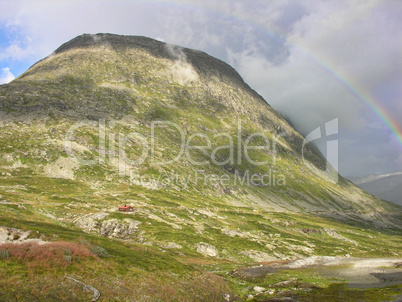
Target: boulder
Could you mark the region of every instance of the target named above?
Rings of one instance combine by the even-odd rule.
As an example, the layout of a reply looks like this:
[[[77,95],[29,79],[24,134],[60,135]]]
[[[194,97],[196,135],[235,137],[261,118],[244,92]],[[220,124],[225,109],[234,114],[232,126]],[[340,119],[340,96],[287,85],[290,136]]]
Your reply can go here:
[[[200,242],[202,243],[198,243],[196,247],[197,248],[197,252],[205,256],[214,257],[218,257],[219,254],[217,249],[213,246],[209,244]]]

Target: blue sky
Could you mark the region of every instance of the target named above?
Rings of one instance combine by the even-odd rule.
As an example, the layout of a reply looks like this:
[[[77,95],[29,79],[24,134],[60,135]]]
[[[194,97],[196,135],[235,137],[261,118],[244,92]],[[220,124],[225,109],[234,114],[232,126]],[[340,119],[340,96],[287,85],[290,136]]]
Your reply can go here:
[[[299,131],[305,135],[334,118],[339,118],[340,173],[346,175],[359,175],[375,173],[386,173],[402,171],[402,146],[386,125],[365,102],[353,95],[331,72],[335,72],[343,77],[345,81],[371,98],[402,126],[402,44],[402,2],[397,0],[295,0],[245,1],[239,0],[205,1],[159,1],[57,0],[15,1],[0,0],[0,83],[4,83],[21,74],[37,61],[50,54],[63,43],[83,33],[109,32],[118,34],[147,36],[183,46],[202,50],[231,64],[252,88],[256,90],[276,109],[286,116]],[[316,142],[325,155],[326,140]]]
[[[6,24],[8,23],[2,23],[0,26],[0,53],[3,55],[0,55],[0,70],[4,72],[4,68],[8,68],[10,73],[17,76],[24,72],[30,65],[34,59],[26,55],[19,55],[17,48],[13,47],[13,45],[17,46],[22,49],[29,47],[29,43],[23,36],[20,32],[20,29]]]

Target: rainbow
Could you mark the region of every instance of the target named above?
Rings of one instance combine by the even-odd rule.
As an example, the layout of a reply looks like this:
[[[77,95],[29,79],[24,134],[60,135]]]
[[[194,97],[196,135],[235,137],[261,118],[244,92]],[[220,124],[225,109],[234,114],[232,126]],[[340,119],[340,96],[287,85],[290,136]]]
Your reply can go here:
[[[354,96],[359,100],[366,104],[376,116],[378,116],[382,122],[393,134],[398,142],[402,147],[402,125],[399,125],[397,121],[387,112],[380,102],[373,98],[369,92],[365,92],[364,89],[358,89],[357,85],[353,85],[351,80],[344,74],[342,74],[328,64],[324,64],[323,61],[319,61],[319,66],[325,70],[331,77],[335,79],[340,83]]]
[[[290,44],[299,50],[318,67],[325,71],[329,76],[335,80],[354,96],[358,100],[368,106],[370,109],[392,133],[396,140],[402,148],[402,127],[387,111],[383,106],[380,101],[375,99],[370,93],[363,88],[359,88],[348,75],[339,71],[335,65],[321,59],[311,51],[303,48],[300,45]],[[241,18],[237,16],[228,14],[224,11],[215,8],[211,8],[204,5],[192,3],[190,4],[184,1],[172,1],[162,0],[158,2],[170,5],[178,5],[182,9],[192,9],[196,8],[209,11],[215,14],[232,21],[245,23],[275,39],[280,41],[287,40],[285,36],[272,29],[268,29],[266,26],[248,18]]]

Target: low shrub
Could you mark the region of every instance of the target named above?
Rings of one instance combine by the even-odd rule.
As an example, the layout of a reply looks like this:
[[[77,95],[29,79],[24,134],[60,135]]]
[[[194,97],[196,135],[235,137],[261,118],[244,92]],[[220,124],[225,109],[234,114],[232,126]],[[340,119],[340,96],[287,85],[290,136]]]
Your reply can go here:
[[[99,246],[91,245],[89,248],[91,252],[95,254],[100,257],[107,258],[110,256],[109,254],[103,247]]]
[[[0,259],[5,259],[9,258],[9,253],[8,251],[4,249],[0,249]]]
[[[27,265],[29,268],[42,267],[47,268],[60,267],[64,267],[70,264],[74,260],[78,261],[85,258],[94,257],[94,254],[86,246],[71,242],[56,242],[41,244],[29,242],[31,243],[23,243],[19,244],[13,243],[0,244],[0,258],[5,259],[12,259],[20,261]]]

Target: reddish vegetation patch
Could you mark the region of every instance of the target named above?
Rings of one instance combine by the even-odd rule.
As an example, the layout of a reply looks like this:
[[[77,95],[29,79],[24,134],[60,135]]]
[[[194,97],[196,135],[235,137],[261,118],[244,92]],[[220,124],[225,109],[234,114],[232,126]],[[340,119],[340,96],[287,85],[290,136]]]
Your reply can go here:
[[[54,242],[45,244],[31,243],[20,243],[22,244],[10,243],[0,244],[0,251],[8,251],[8,259],[13,259],[21,261],[26,264],[29,268],[42,267],[46,268],[59,267],[64,267],[78,260],[90,257],[95,257],[86,246],[71,242]]]

